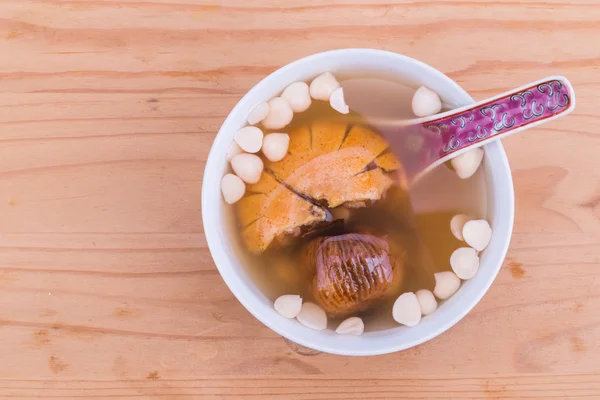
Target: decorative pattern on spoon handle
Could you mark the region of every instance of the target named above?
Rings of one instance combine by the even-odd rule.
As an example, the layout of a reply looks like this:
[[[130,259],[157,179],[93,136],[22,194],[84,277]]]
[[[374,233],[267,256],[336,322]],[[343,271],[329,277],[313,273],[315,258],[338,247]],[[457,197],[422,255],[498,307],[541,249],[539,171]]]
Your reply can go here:
[[[519,131],[530,125],[540,123],[544,120],[557,116],[567,111],[571,111],[574,94],[571,86],[566,79],[557,77],[539,82],[531,86],[513,91],[482,104],[478,104],[465,110],[446,115],[438,119],[425,122],[420,125],[425,136],[436,135],[438,140],[429,140],[428,143],[436,143],[436,147],[430,147],[427,156],[427,164],[433,163],[468,146]]]

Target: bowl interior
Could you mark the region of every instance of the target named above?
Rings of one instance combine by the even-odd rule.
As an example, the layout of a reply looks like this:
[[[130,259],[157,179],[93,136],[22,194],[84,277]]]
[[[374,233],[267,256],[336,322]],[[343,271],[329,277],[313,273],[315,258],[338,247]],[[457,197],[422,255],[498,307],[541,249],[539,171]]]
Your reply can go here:
[[[320,53],[294,62],[276,71],[264,79],[245,95],[231,112],[222,126],[211,149],[204,173],[202,196],[202,208],[204,227],[208,244],[215,263],[224,280],[238,300],[260,321],[281,335],[299,344],[324,352],[347,355],[376,355],[402,350],[424,342],[440,334],[456,323],[474,307],[492,283],[500,268],[507,250],[512,230],[514,207],[512,179],[506,155],[500,142],[489,143],[485,148],[484,170],[488,203],[486,215],[494,230],[490,245],[482,254],[480,270],[474,278],[464,283],[454,296],[440,305],[435,313],[422,319],[420,324],[412,328],[400,326],[391,329],[366,333],[359,337],[340,336],[329,330],[317,332],[304,327],[296,321],[283,318],[273,310],[272,303],[254,284],[243,266],[238,242],[231,239],[228,230],[230,213],[225,212],[226,205],[222,200],[219,187],[221,178],[227,169],[225,154],[236,130],[244,126],[247,115],[254,105],[278,95],[289,83],[300,80],[307,81],[325,71],[347,75],[361,75],[393,78],[413,87],[425,85],[437,92],[445,103],[453,107],[458,107],[474,103],[473,99],[453,81],[438,71],[418,61],[395,53],[365,49],[348,49]]]

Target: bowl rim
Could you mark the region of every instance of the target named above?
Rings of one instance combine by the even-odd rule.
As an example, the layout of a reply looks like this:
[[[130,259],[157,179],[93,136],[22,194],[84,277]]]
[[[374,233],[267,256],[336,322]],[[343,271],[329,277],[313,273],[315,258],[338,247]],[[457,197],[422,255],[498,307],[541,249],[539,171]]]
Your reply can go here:
[[[212,168],[217,163],[219,156],[214,150],[223,138],[225,129],[234,117],[259,88],[267,83],[307,62],[314,62],[321,58],[330,58],[338,55],[352,53],[367,56],[371,54],[393,57],[424,71],[428,74],[437,76],[453,87],[453,91],[473,104],[475,100],[453,80],[438,70],[420,61],[398,53],[383,50],[363,48],[348,48],[321,52],[298,59],[278,69],[262,79],[238,101],[222,124],[210,150],[203,174],[202,195],[202,217],[205,236],[214,264],[231,292],[244,307],[260,322],[281,336],[296,343],[319,351],[338,355],[365,356],[386,354],[407,349],[423,343],[443,333],[456,324],[473,309],[489,289],[496,277],[506,256],[512,235],[514,219],[514,192],[512,175],[506,154],[500,141],[491,142],[485,146],[487,152],[494,157],[494,169],[503,174],[503,184],[500,191],[505,196],[503,217],[508,219],[504,221],[507,225],[507,233],[502,248],[498,251],[499,256],[494,260],[496,264],[489,278],[479,288],[475,296],[469,298],[467,304],[440,326],[415,340],[400,342],[394,345],[366,347],[357,342],[355,348],[336,348],[307,340],[292,329],[285,329],[263,313],[249,297],[252,291],[246,287],[234,270],[223,247],[222,242],[226,237],[210,233],[213,227],[208,223],[215,214],[208,206],[215,191],[215,179],[206,179]],[[495,196],[498,190],[494,188]]]

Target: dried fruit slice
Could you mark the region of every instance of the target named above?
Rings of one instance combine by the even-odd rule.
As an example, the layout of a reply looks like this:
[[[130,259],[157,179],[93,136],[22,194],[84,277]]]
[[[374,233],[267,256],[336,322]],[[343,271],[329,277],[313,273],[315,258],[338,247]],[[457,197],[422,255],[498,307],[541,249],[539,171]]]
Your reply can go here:
[[[275,162],[266,161],[266,164],[271,173],[273,173],[279,180],[284,181],[299,168],[310,162],[313,158],[311,141],[312,141],[310,128],[307,124],[292,131],[289,135],[289,140],[288,153],[282,160]]]
[[[350,130],[340,149],[359,148],[368,150],[372,156],[369,162],[373,160],[387,148],[388,144],[379,134],[365,126],[361,125],[354,125]]]
[[[295,129],[289,133],[290,139],[288,150],[291,154],[306,154],[311,152],[312,148],[311,142],[312,142],[310,126],[304,125]]]
[[[354,176],[346,183],[345,190],[336,192],[338,194],[332,194],[329,199],[329,203],[333,208],[346,202],[351,202],[355,203],[359,201],[375,201],[380,199],[382,195],[394,182],[390,176],[386,174],[380,169],[374,169]]]
[[[269,171],[280,181],[287,181],[289,177],[304,166],[309,164],[312,159],[312,153],[308,152],[304,153],[288,153],[281,161],[275,162],[267,162],[266,164]]]
[[[267,173],[263,173],[260,180],[255,184],[247,185],[246,190],[247,193],[255,193],[269,194],[281,185],[274,177]]]
[[[295,228],[307,225],[312,225],[318,222],[323,221],[327,218],[327,214],[325,210],[315,205],[300,197],[283,186],[273,192],[262,201],[258,201],[251,207],[260,207],[260,210],[254,208],[252,212],[258,213],[258,218],[244,229],[242,233],[242,237],[248,249],[255,253],[259,253],[265,250],[277,236],[292,232]],[[245,213],[250,213],[250,211],[243,211]],[[238,215],[242,212],[240,209]]]
[[[312,133],[312,152],[314,157],[320,156],[320,155],[333,152],[339,149],[343,142],[346,135],[346,131],[348,126],[347,123],[341,122],[334,122],[327,120],[317,120],[313,122],[311,131]]]
[[[393,153],[389,152],[381,155],[376,158],[374,162],[377,166],[386,171],[394,171],[400,169],[401,165],[399,161]]]
[[[393,183],[390,165],[398,162],[390,156],[380,159],[381,167],[374,161],[387,147],[385,140],[368,127],[360,125],[349,126],[345,121],[317,120],[311,124],[297,127],[289,133],[288,154],[281,160],[276,162],[265,160],[265,170],[259,182],[248,186],[246,196],[236,203],[239,224],[244,228],[243,237],[248,247],[256,253],[266,249],[277,236],[326,220],[327,212],[316,204],[324,204],[332,208],[343,204],[364,205],[368,201],[379,200]],[[394,167],[397,171],[402,169]]]
[[[241,198],[236,205],[236,212],[238,220],[238,224],[243,227],[246,227],[261,217],[264,206],[268,200],[268,196],[262,193],[257,193]]]
[[[379,198],[383,191],[376,196],[363,197],[363,193],[355,193],[357,185],[353,182],[365,180],[360,177],[371,156],[369,151],[361,148],[354,148],[331,152],[320,156],[298,168],[293,174],[289,175],[285,181],[291,188],[317,201],[327,202],[329,207],[336,207],[346,201],[368,200],[374,197]],[[392,183],[391,178],[388,183]]]
[[[238,224],[244,228],[242,236],[247,246],[252,252],[259,253],[265,250],[276,237],[303,225],[311,225],[326,219],[327,215],[326,211],[294,193],[277,181],[274,177],[267,173],[263,173],[261,179],[258,183],[248,186],[248,194],[235,204]]]

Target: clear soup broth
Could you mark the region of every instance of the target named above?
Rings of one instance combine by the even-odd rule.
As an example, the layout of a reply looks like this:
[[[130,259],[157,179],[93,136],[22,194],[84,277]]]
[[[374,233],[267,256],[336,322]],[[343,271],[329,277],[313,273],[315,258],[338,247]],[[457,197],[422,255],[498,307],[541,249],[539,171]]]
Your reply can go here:
[[[462,180],[446,166],[440,166],[414,184],[405,192],[397,181],[386,191],[382,200],[341,206],[329,210],[333,221],[344,219],[343,227],[329,227],[307,238],[290,236],[284,239],[284,245],[276,241],[264,252],[257,254],[246,250],[240,236],[245,228],[233,211],[231,217],[231,232],[241,242],[239,247],[243,253],[244,264],[256,286],[272,301],[283,294],[300,294],[305,301],[316,301],[312,287],[312,275],[300,254],[307,243],[319,237],[358,232],[375,232],[378,237],[384,237],[391,245],[402,249],[403,265],[403,275],[400,286],[392,295],[378,301],[368,308],[351,314],[363,318],[366,331],[386,329],[398,325],[393,319],[391,310],[394,301],[400,293],[422,289],[433,290],[434,284],[433,273],[450,269],[449,259],[453,251],[462,245],[450,232],[450,220],[454,215],[461,213],[480,218],[486,218],[486,195],[484,175],[481,167],[470,179]],[[349,81],[339,80],[344,88],[348,83],[360,88],[360,98],[346,98],[351,107],[350,114],[342,115],[333,110],[327,102],[314,101],[307,111],[295,114],[292,123],[282,131],[289,132],[318,120],[344,121],[350,125],[359,123],[371,127],[375,132],[390,134],[391,127],[383,125],[381,121],[386,121],[412,118],[411,101],[415,89],[405,86],[398,82],[373,78],[358,79],[354,77]],[[334,329],[343,318],[329,315],[328,327]],[[395,197],[389,194],[396,192],[407,193]]]

